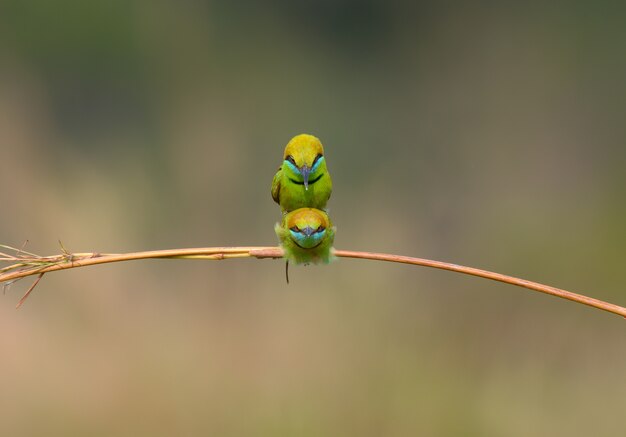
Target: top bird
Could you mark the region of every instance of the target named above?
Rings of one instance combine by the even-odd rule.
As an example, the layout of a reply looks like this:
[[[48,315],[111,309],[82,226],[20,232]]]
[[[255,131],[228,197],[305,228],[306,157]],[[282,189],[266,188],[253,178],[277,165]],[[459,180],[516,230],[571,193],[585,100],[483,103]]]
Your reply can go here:
[[[319,139],[314,136],[306,134],[300,134],[291,139],[285,149],[282,164],[273,178],[271,192],[273,200],[279,204],[284,214],[303,207],[325,210],[327,202],[330,197],[332,189],[332,182],[326,164],[323,147]]]

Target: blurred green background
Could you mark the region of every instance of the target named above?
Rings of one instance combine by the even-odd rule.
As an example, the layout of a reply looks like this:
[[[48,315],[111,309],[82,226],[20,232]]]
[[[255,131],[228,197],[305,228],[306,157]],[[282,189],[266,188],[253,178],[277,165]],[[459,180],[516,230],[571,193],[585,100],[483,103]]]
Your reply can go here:
[[[58,238],[71,251],[119,252],[182,247],[276,244],[273,225],[281,216],[268,191],[285,144],[294,135],[306,131],[322,138],[335,187],[329,210],[338,230],[335,247],[412,255],[480,267],[554,285],[624,305],[626,223],[626,13],[617,2],[574,2],[567,4],[373,1],[152,1],[4,0],[0,5],[0,242],[43,254],[59,253]],[[285,285],[283,261],[142,261],[47,275],[20,311],[13,307],[31,280],[12,285],[0,304],[0,435],[393,435],[492,436],[620,435],[626,406],[626,328],[620,317],[513,287],[456,274],[406,266],[342,259],[326,267],[293,267],[290,286]]]

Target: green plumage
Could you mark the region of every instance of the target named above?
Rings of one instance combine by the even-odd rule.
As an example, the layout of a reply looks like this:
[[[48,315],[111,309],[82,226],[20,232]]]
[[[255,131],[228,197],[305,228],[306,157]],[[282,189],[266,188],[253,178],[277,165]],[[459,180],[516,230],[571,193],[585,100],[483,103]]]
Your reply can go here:
[[[327,214],[323,211],[311,208],[300,208],[283,216],[282,222],[276,224],[275,231],[279,239],[280,244],[284,251],[284,258],[296,264],[308,264],[329,263],[333,258],[333,246],[335,230]]]
[[[287,145],[284,152],[283,161],[273,179],[271,191],[272,197],[280,206],[283,214],[305,207],[325,210],[327,203],[332,191],[332,183],[325,160],[323,147],[319,139],[311,135],[302,134],[293,138]]]

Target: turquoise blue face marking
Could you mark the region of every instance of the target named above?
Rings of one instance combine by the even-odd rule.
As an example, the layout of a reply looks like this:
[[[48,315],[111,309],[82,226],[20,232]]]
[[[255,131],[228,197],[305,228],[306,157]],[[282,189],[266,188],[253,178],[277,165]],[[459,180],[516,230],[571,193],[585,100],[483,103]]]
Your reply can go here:
[[[296,174],[301,176],[301,175],[300,171],[297,166],[296,166],[291,162],[287,160],[285,160],[284,163],[285,164],[288,166],[292,173]]]
[[[284,160],[284,164],[288,166],[292,173],[298,176],[302,177],[300,170],[300,169],[291,162],[287,160]],[[315,172],[318,171],[321,165],[325,158],[322,155],[315,163],[311,169],[309,174],[313,176]]]
[[[310,171],[310,174],[314,174],[319,168],[322,162],[323,160],[324,162],[324,155],[317,160],[313,166]]]
[[[290,233],[293,240],[297,245],[303,248],[308,249],[313,248],[320,244],[326,234],[326,229],[319,232],[316,232],[309,236],[307,236],[303,233],[294,231],[290,229]]]

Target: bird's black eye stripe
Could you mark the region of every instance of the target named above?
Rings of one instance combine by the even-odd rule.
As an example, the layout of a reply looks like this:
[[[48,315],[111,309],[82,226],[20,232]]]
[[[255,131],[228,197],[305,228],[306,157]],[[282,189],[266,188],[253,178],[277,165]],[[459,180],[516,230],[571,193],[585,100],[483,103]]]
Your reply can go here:
[[[312,164],[312,167],[315,166],[315,165],[319,159],[323,157],[323,155],[321,154],[317,154],[317,155],[314,160]]]
[[[300,232],[300,229],[296,226],[292,226],[294,227],[291,228],[289,229],[295,232],[298,233]]]
[[[325,229],[321,224],[316,230],[315,232],[317,233],[321,232]]]
[[[295,167],[296,165],[295,161],[293,157],[293,156],[290,155],[286,157],[286,160],[293,164]]]

